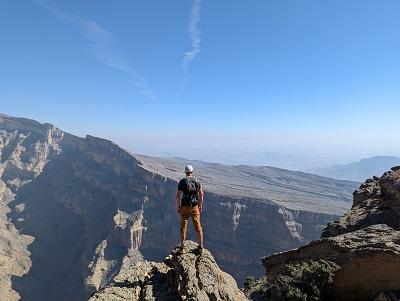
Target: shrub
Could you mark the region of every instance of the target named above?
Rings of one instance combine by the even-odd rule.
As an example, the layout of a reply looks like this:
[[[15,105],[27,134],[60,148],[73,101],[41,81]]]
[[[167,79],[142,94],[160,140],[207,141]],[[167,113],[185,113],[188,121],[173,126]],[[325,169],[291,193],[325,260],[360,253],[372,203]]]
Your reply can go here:
[[[249,289],[254,282],[255,280],[253,276],[247,276],[244,282],[244,289],[247,290]]]
[[[273,283],[271,287],[271,294],[272,300],[287,301],[320,301],[329,299],[330,292],[335,272],[340,268],[336,263],[324,260],[319,260],[315,261],[304,261],[297,263],[287,265],[285,272],[278,276]]]

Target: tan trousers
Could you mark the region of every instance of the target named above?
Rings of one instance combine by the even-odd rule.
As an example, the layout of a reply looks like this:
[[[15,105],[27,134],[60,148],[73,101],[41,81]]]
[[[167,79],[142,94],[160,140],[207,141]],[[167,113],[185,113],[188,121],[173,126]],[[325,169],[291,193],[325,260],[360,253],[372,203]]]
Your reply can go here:
[[[181,234],[185,234],[187,230],[189,217],[192,217],[192,221],[194,226],[197,233],[202,233],[202,228],[200,220],[200,214],[199,207],[197,206],[192,207],[188,206],[183,206],[185,207],[181,207]]]

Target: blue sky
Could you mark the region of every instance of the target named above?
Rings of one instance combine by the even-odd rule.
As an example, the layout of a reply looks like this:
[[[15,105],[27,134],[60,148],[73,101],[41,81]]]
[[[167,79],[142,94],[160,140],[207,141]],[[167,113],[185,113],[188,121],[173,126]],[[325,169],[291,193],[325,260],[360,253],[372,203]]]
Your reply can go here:
[[[71,0],[19,1],[0,1],[0,31],[1,39],[0,66],[0,111],[7,114],[33,118],[43,122],[51,122],[65,130],[78,135],[90,134],[111,139],[134,151],[156,154],[166,153],[196,158],[195,152],[222,152],[226,149],[255,150],[322,155],[339,161],[377,154],[399,155],[400,105],[400,3],[396,1],[341,0],[329,1],[204,0],[136,1]]]

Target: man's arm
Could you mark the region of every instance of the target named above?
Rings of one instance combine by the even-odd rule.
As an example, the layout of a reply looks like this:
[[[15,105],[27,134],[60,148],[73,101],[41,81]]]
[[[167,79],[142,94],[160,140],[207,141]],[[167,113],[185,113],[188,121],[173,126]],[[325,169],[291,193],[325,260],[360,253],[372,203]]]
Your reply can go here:
[[[200,188],[199,195],[199,208],[200,212],[202,212],[203,204],[204,196],[204,192],[202,188]]]
[[[181,190],[177,190],[176,193],[176,208],[178,213],[180,213],[180,207],[181,195],[182,191]]]

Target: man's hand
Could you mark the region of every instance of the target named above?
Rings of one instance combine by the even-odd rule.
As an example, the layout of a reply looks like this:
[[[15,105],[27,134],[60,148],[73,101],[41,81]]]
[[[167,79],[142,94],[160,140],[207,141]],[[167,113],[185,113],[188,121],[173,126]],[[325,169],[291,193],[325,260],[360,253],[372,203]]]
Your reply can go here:
[[[202,213],[203,205],[204,197],[204,193],[203,189],[200,189],[199,194],[200,200],[199,205],[199,209],[200,213]]]
[[[180,204],[181,196],[182,191],[178,190],[176,192],[176,208],[178,213],[181,213],[181,208]]]

